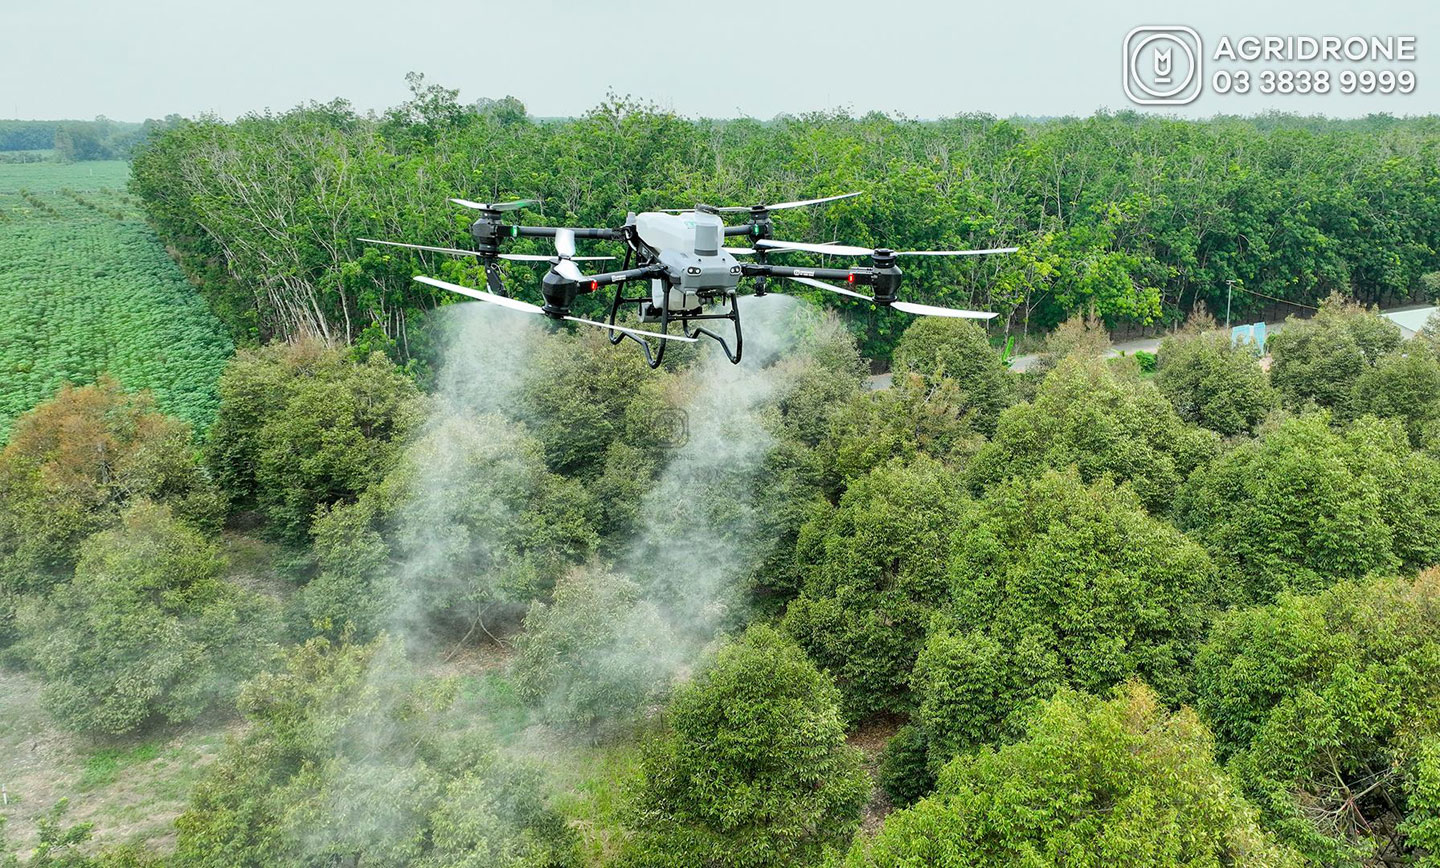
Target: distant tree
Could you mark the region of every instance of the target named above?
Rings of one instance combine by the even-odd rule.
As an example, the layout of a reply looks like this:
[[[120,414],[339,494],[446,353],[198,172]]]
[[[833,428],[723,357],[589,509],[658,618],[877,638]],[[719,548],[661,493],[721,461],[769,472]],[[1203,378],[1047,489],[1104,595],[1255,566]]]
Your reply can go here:
[[[476,101],[476,108],[481,115],[492,118],[499,123],[503,125],[522,123],[527,120],[527,109],[523,102],[511,95],[498,99],[483,98]]]
[[[1182,419],[1228,436],[1251,432],[1277,403],[1277,397],[1252,348],[1233,345],[1228,335],[1218,332],[1202,333],[1193,330],[1164,338],[1160,346],[1154,382],[1170,400]]]
[[[239,702],[249,726],[229,744],[192,792],[189,808],[177,820],[176,859],[193,866],[354,864],[435,868],[565,868],[579,865],[575,834],[546,804],[534,771],[501,757],[473,724],[482,709],[458,691],[455,682],[420,679],[405,663],[402,649],[386,641],[364,646],[314,639],[289,651],[284,669],[259,675],[244,686]]]
[[[1322,305],[1319,312],[1310,320],[1290,319],[1267,340],[1267,347],[1272,357],[1271,381],[1288,407],[1299,408],[1311,404],[1335,411],[1342,417],[1350,410],[1351,399],[1358,379],[1385,354],[1396,349],[1401,341],[1399,327],[1339,295],[1331,295]]]
[[[437,414],[424,433],[401,448],[383,481],[364,492],[357,502],[320,510],[313,528],[318,573],[299,598],[307,624],[328,623],[330,636],[348,629],[365,640],[385,629],[464,635],[504,621],[518,619],[530,601],[548,595],[556,582],[571,566],[584,560],[596,548],[596,505],[582,483],[548,472],[540,444],[522,427],[493,414]]]
[[[1440,560],[1440,462],[1411,450],[1399,423],[1361,419],[1339,433],[1331,429],[1326,414],[1317,414],[1287,419],[1255,442],[1244,444],[1193,475],[1177,499],[1176,514],[1179,525],[1209,549],[1225,577],[1226,593],[1236,602],[1271,600],[1280,590],[1316,591],[1340,579],[1388,573],[1403,565],[1413,569]]]
[[[646,747],[634,808],[635,832],[621,860],[627,865],[702,866],[721,864],[733,866],[806,865],[816,863],[824,847],[845,843],[857,827],[870,787],[857,750],[846,745],[834,687],[792,642],[773,629],[758,625],[721,650],[692,683],[678,690],[667,713],[665,731]]]
[[[1094,316],[1077,312],[1058,325],[1046,336],[1036,360],[1026,373],[1033,378],[1042,378],[1066,359],[1091,360],[1104,358],[1111,348],[1109,333],[1102,322]]]
[[[912,681],[919,701],[916,719],[929,745],[932,769],[938,770],[952,756],[1015,731],[1009,715],[1064,685],[1097,693],[1135,676],[1154,684],[1169,703],[1187,699],[1190,663],[1214,603],[1215,569],[1205,552],[1166,522],[1149,517],[1130,491],[1104,480],[1086,487],[1073,471],[999,484],[956,526],[950,564],[950,598],[917,660]]]
[[[1273,605],[1231,612],[1220,618],[1196,660],[1197,709],[1216,732],[1221,755],[1261,808],[1263,823],[1318,864],[1356,864],[1369,859],[1394,863],[1411,858],[1434,841],[1433,742],[1440,733],[1435,711],[1440,701],[1440,638],[1434,628],[1440,615],[1440,573],[1432,569],[1413,581],[1386,579],[1360,583],[1344,582],[1311,597],[1283,593]],[[1419,838],[1410,842],[1392,832],[1402,820]],[[1412,809],[1406,803],[1405,791],[1420,794]]]
[[[19,614],[20,654],[44,676],[43,702],[64,726],[87,733],[113,735],[128,733],[156,721],[184,722],[233,698],[240,682],[262,666],[273,653],[274,612],[262,599],[226,583],[220,576],[223,563],[214,544],[176,518],[167,506],[139,502],[123,513],[121,526],[87,539],[72,582],[56,587],[48,602],[34,602]]]
[[[517,639],[513,670],[519,694],[539,707],[542,719],[599,736],[633,722],[666,690],[668,677],[679,666],[677,638],[655,606],[640,599],[639,586],[624,577],[600,571],[580,571],[559,584],[550,603],[534,602],[526,616],[523,631]]]
[[[1354,416],[1370,414],[1383,418],[1397,419],[1403,423],[1413,445],[1419,446],[1424,442],[1426,430],[1440,418],[1440,358],[1432,348],[1417,340],[1400,349],[1383,355],[1357,379],[1350,410]]]
[[[896,348],[894,358],[895,385],[900,388],[936,389],[948,381],[956,387],[950,403],[978,431],[987,434],[993,433],[999,413],[1015,401],[1015,386],[1008,372],[991,346],[984,330],[967,320],[938,317],[918,317],[906,330]],[[915,374],[919,380],[912,383],[908,374]]]
[[[936,775],[929,765],[927,747],[924,734],[918,726],[908,724],[899,728],[886,743],[880,760],[878,781],[893,806],[901,808],[910,806],[931,791],[935,785]]]
[[[143,499],[168,504],[176,514],[208,532],[216,529],[223,510],[220,496],[196,460],[189,426],[156,411],[150,395],[125,393],[113,380],[103,379],[93,386],[64,386],[56,397],[19,418],[0,456],[0,576],[0,594],[41,591],[63,578],[74,564],[81,540],[114,524],[125,506]]]
[[[1175,490],[1188,473],[1217,450],[1215,434],[1186,425],[1156,386],[1101,362],[1071,357],[1061,362],[1040,385],[1032,402],[1014,406],[1002,414],[993,440],[978,451],[967,472],[972,490],[981,491],[1010,476],[1036,476],[1048,469],[1061,469],[1075,464],[1086,483],[1108,475],[1117,482],[1129,482],[1147,508],[1156,513],[1167,512]]]
[[[206,447],[206,462],[237,508],[256,508],[267,518],[272,534],[288,543],[304,542],[317,507],[352,501],[389,471],[404,437],[421,418],[421,398],[415,385],[379,353],[358,364],[317,342],[299,342],[240,352],[220,379],[220,407]]]
[[[1105,701],[1065,688],[1029,715],[1025,735],[1019,742],[956,758],[942,771],[936,793],[908,809],[891,814],[874,838],[857,840],[843,863],[848,868],[879,868],[1041,865],[1142,865],[1187,866],[1240,865],[1299,866],[1297,855],[1277,845],[1257,827],[1253,811],[1212,756],[1212,737],[1190,709],[1171,714],[1148,687],[1132,681]]]
[[[804,579],[800,595],[790,603],[783,621],[784,629],[798,640],[812,659],[838,681],[846,718],[854,720],[879,711],[899,711],[907,707],[909,673],[931,617],[947,596],[946,565],[953,529],[969,505],[956,474],[923,455],[909,462],[893,461],[852,482],[838,506],[819,514],[802,530],[797,554]]]

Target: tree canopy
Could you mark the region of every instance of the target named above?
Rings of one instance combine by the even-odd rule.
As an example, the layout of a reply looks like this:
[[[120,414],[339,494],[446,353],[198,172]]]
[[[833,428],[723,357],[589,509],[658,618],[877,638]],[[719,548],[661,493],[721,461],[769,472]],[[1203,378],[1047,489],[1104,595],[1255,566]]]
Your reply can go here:
[[[1028,718],[1024,737],[1015,743],[956,758],[942,772],[936,793],[908,809],[893,813],[874,837],[858,839],[843,862],[846,868],[923,865],[947,868],[973,866],[1056,865],[1067,866],[1118,865],[1214,866],[1232,864],[1299,866],[1300,859],[1268,838],[1227,774],[1213,761],[1211,735],[1188,708],[1172,714],[1143,684],[1127,684],[1107,700],[1062,688]]]
[[[812,865],[826,846],[838,846],[853,834],[870,787],[856,750],[846,745],[834,687],[790,640],[771,628],[757,625],[719,651],[712,663],[673,697],[666,718],[666,731],[647,746],[636,808],[637,832],[624,861],[631,865],[702,866],[720,863],[737,866]]]

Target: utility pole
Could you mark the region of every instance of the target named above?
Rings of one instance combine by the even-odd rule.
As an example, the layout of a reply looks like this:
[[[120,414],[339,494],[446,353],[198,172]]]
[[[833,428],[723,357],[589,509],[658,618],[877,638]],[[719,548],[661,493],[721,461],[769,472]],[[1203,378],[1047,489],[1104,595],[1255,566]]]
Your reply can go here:
[[[1231,312],[1231,299],[1233,292],[1233,285],[1237,282],[1233,279],[1226,279],[1227,289],[1227,304],[1225,321],[1227,330],[1230,328]]]

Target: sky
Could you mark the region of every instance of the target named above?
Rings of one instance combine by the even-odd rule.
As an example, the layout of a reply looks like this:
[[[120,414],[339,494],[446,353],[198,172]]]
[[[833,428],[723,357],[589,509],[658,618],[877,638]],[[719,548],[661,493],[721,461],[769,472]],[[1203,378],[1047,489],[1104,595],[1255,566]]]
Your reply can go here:
[[[1440,3],[1337,0],[1159,3],[1122,0],[966,3],[959,0],[770,0],[758,3],[672,0],[345,0],[270,0],[209,4],[185,0],[0,0],[0,117],[85,119],[101,114],[121,120],[212,112],[230,120],[249,111],[282,110],[308,100],[348,99],[360,110],[381,110],[406,99],[405,72],[421,71],[429,81],[460,89],[462,100],[516,95],[535,116],[578,116],[613,92],[632,95],[689,116],[762,118],[827,109],[877,110],[926,119],[978,111],[1001,116],[1087,115],[1104,108],[1206,117],[1276,110],[1341,117],[1440,113]],[[1392,62],[1260,62],[1228,64],[1253,74],[1250,93],[1217,93],[1210,77],[1225,66],[1209,57],[1224,36],[1234,41],[1246,36],[1415,37],[1415,60]],[[1184,105],[1133,105],[1122,83],[1125,38],[1135,27],[1188,26],[1201,40],[1197,98]],[[1410,94],[1261,94],[1259,74],[1284,70],[1414,73]],[[1147,53],[1135,61],[1153,78],[1156,59]],[[1187,61],[1171,59],[1182,74]]]

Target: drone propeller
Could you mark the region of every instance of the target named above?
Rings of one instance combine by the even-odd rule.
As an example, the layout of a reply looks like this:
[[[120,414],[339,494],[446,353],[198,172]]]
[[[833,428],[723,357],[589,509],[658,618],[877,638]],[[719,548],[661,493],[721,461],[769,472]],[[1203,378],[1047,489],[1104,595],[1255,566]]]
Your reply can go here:
[[[505,212],[516,210],[535,204],[537,200],[519,200],[492,204],[480,203],[465,199],[457,198],[452,198],[448,201],[475,210]]]
[[[478,251],[397,242],[364,238],[357,238],[360,242],[443,253],[452,255],[475,256],[481,255]],[[548,262],[556,257],[550,255],[498,253],[493,255],[498,258],[513,261]],[[612,260],[616,257],[604,256],[585,256],[583,257],[570,257],[578,261],[595,261]]]
[[[841,256],[873,256],[877,249],[849,245],[831,244],[819,244],[783,241],[771,239],[757,239],[754,244],[758,248],[780,252],[791,251],[800,251]],[[892,251],[894,256],[962,256],[1018,252],[1017,247],[969,250],[919,251]]]
[[[724,213],[748,213],[756,210],[765,211],[771,211],[784,210],[836,201],[862,195],[861,191],[826,197],[777,203],[773,204],[752,206],[729,206],[719,207],[715,210]],[[679,209],[659,209],[668,213],[682,213],[695,210],[693,208],[683,208]]]
[[[575,238],[573,230],[568,228],[558,228],[554,237],[554,242],[558,258],[552,268],[556,273],[573,282],[579,282],[585,279],[573,260],[575,252]]]
[[[901,301],[894,301],[889,305],[893,308],[908,313],[916,315],[934,316],[971,319],[991,319],[998,315],[994,312],[985,312],[946,308]]]
[[[415,281],[446,290],[475,299],[492,303],[519,312],[544,315],[544,311],[541,306],[520,300],[424,276],[419,275],[414,277]],[[664,334],[618,326],[577,317],[566,315],[563,319],[606,329],[611,331],[646,337],[687,342],[695,342],[699,339],[680,335]]]
[[[888,306],[909,314],[956,318],[979,319],[989,319],[995,317],[997,313],[946,308],[901,301],[894,301]],[[787,279],[809,286],[868,301],[874,301],[873,297],[814,279],[792,276]]]
[[[862,191],[812,199],[793,201],[757,206],[762,210],[769,211],[784,210],[842,200],[862,195]],[[749,207],[739,206],[728,206],[717,209],[723,212],[747,212],[753,209]]]
[[[809,286],[868,301],[873,301],[872,297],[849,289],[826,283],[822,281],[810,278],[792,276],[787,279]]]

